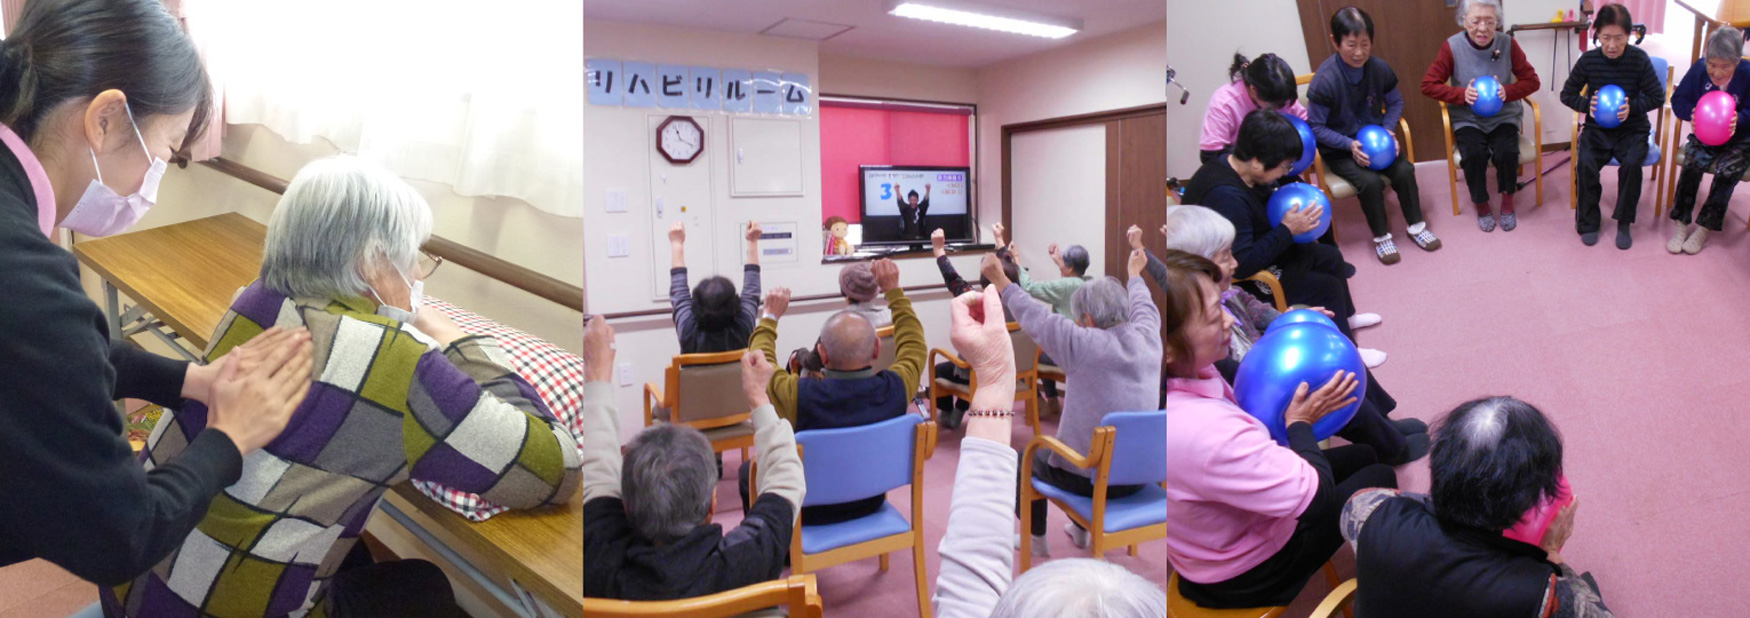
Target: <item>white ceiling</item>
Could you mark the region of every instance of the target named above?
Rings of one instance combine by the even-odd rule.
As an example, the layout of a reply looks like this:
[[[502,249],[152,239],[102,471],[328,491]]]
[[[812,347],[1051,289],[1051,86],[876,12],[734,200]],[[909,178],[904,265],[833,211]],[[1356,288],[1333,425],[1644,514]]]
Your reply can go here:
[[[886,14],[886,0],[585,0],[585,19],[655,24],[755,34],[789,17],[854,27],[819,44],[821,53],[872,58],[941,66],[978,67],[1162,21],[1165,17],[1165,0],[980,0],[981,4],[1051,16],[1082,19],[1083,30],[1069,37],[1053,40],[896,17]]]

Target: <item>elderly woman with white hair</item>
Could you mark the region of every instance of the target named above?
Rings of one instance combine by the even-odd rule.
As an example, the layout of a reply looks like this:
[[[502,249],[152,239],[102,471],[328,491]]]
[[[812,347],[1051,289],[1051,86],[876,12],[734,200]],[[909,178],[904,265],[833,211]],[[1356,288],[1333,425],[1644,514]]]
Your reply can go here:
[[[1066,382],[1075,386],[1066,393],[1056,437],[1078,452],[1088,452],[1094,430],[1106,413],[1157,409],[1162,344],[1159,332],[1160,316],[1141,274],[1148,260],[1142,251],[1132,251],[1128,263],[1128,284],[1109,276],[1089,282],[1074,293],[1070,302],[1075,320],[1052,312],[1050,306],[1033,298],[1018,284],[1009,281],[996,255],[986,255],[981,273],[1001,291],[1003,302],[1023,330],[1066,372]],[[1061,489],[1089,497],[1094,492],[1093,471],[1075,467],[1063,458],[1041,449],[1034,463],[1032,475]],[[1032,510],[1032,551],[1037,555],[1049,555],[1045,539],[1046,501],[1042,498],[1028,505]],[[1072,522],[1065,529],[1076,547],[1087,547],[1088,533]],[[1107,487],[1108,498],[1120,498],[1140,491],[1141,485],[1113,485]]]
[[[1119,566],[1096,559],[1062,559],[1032,569],[1011,583],[1015,554],[1009,542],[1015,496],[1009,485],[1017,473],[1018,453],[1010,446],[1013,418],[1015,359],[1003,316],[1005,307],[994,285],[979,292],[967,292],[952,302],[951,340],[961,356],[968,361],[981,384],[967,416],[946,530],[939,549],[941,561],[934,599],[934,615],[949,618],[1166,618],[1166,596],[1161,586]]]
[[[1496,169],[1501,208],[1499,224],[1503,231],[1513,231],[1517,224],[1513,197],[1518,188],[1519,142],[1523,106],[1519,101],[1538,91],[1541,80],[1516,41],[1498,32],[1505,22],[1500,0],[1461,0],[1456,18],[1463,31],[1446,39],[1422,81],[1421,92],[1428,97],[1447,103],[1466,183],[1482,232],[1492,232],[1497,222],[1488,197],[1486,174],[1490,162]],[[1495,114],[1480,115],[1471,109],[1479,96],[1475,81],[1490,76],[1499,82],[1504,103]]]
[[[1732,136],[1724,145],[1712,146],[1703,143],[1692,133],[1684,143],[1684,162],[1677,180],[1675,199],[1668,216],[1677,223],[1666,250],[1671,253],[1697,254],[1704,248],[1710,233],[1720,231],[1733,192],[1750,165],[1750,136],[1736,133],[1736,127],[1745,125],[1750,113],[1750,60],[1743,59],[1744,32],[1731,26],[1721,26],[1707,37],[1704,57],[1687,71],[1670,98],[1673,113],[1684,122],[1693,122],[1695,108],[1702,95],[1720,90],[1733,96],[1737,107],[1731,121]],[[1714,177],[1707,200],[1703,205],[1692,233],[1690,225],[1703,173],[1712,173]]]
[[[1412,616],[1434,618],[1485,616],[1536,616],[1552,618],[1607,618],[1613,615],[1603,602],[1596,582],[1589,573],[1579,573],[1562,558],[1561,549],[1572,534],[1577,503],[1563,481],[1563,445],[1555,428],[1537,407],[1511,397],[1490,397],[1464,402],[1438,423],[1430,466],[1431,490],[1427,496],[1380,488],[1358,492],[1348,499],[1340,519],[1343,536],[1356,548],[1360,604],[1370,616]],[[1556,510],[1540,539],[1522,532],[1535,506]]]
[[[289,614],[461,616],[443,572],[419,560],[372,564],[358,537],[387,488],[411,479],[440,485],[506,508],[530,508],[566,501],[578,488],[580,463],[576,439],[548,410],[532,387],[512,371],[494,338],[465,334],[438,311],[421,307],[423,281],[437,262],[422,259],[421,245],[430,238],[433,221],[428,205],[410,185],[379,167],[346,157],[311,162],[290,182],[269,223],[260,279],[241,291],[213,335],[209,358],[218,358],[273,327],[307,327],[314,345],[314,367],[307,397],[278,438],[244,459],[241,478],[213,501],[203,520],[172,556],[147,573],[102,595],[115,616],[191,615],[282,616]],[[209,421],[206,406],[194,403],[164,414],[142,457],[147,468],[176,456]]]
[[[1221,291],[1222,307],[1233,319],[1228,357],[1214,363],[1221,376],[1231,384],[1244,357],[1280,313],[1251,295],[1232,287],[1232,276],[1237,263],[1232,256],[1231,245],[1235,232],[1232,223],[1214,211],[1204,206],[1168,206],[1166,220],[1160,231],[1166,238],[1166,248],[1204,257],[1218,265],[1223,279],[1218,284]],[[1370,370],[1366,372],[1367,389],[1357,413],[1338,435],[1354,443],[1371,445],[1383,464],[1399,465],[1420,459],[1428,453],[1427,423],[1412,417],[1390,421],[1386,417],[1398,404],[1377,382]],[[1151,252],[1148,272],[1164,290],[1168,274],[1166,265]],[[1133,225],[1127,232],[1127,239],[1134,249],[1143,249],[1142,230]],[[1313,307],[1329,316],[1329,310]]]

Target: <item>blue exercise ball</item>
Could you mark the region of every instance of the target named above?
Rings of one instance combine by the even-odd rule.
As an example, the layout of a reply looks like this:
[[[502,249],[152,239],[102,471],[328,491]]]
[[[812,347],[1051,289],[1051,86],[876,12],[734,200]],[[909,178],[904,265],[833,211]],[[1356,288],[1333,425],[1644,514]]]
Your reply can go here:
[[[1304,209],[1319,205],[1322,209],[1318,225],[1312,230],[1292,236],[1296,243],[1313,243],[1328,230],[1331,223],[1332,209],[1330,201],[1323,191],[1312,185],[1300,181],[1279,188],[1273,193],[1267,205],[1267,216],[1272,227],[1280,225],[1285,215],[1297,206]]]
[[[1471,85],[1477,92],[1477,99],[1471,106],[1471,110],[1479,116],[1488,117],[1493,116],[1501,110],[1505,102],[1501,84],[1496,77],[1488,75],[1476,78]]]
[[[1296,324],[1317,324],[1325,326],[1334,330],[1338,330],[1337,324],[1330,318],[1318,311],[1311,309],[1296,309],[1283,313],[1270,323],[1265,332],[1266,335]]]
[[[1316,153],[1316,141],[1311,128],[1305,121],[1289,113],[1281,112],[1295,127],[1299,135],[1303,150],[1301,156],[1294,164],[1288,175],[1292,176],[1299,176],[1313,164]]]
[[[1244,410],[1265,424],[1273,439],[1282,445],[1287,445],[1285,414],[1298,386],[1306,382],[1310,392],[1325,384],[1339,371],[1354,372],[1356,385],[1352,395],[1356,402],[1328,414],[1313,423],[1315,439],[1323,440],[1335,434],[1352,419],[1365,395],[1365,367],[1354,344],[1336,329],[1313,323],[1296,323],[1277,329],[1260,338],[1247,353],[1238,370],[1233,385],[1237,403]]]
[[[1397,146],[1390,132],[1378,125],[1366,125],[1361,128],[1356,136],[1361,145],[1362,152],[1366,154],[1369,160],[1368,168],[1376,171],[1383,170],[1392,165],[1397,155]]]
[[[1615,128],[1621,124],[1618,115],[1623,107],[1627,105],[1626,93],[1621,87],[1611,84],[1599,89],[1597,96],[1597,104],[1592,119],[1599,127],[1607,129]]]

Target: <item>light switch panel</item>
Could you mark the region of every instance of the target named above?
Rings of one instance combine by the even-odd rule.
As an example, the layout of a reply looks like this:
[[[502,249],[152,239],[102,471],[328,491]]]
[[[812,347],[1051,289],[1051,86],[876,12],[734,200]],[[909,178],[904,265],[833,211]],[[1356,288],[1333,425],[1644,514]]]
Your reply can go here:
[[[625,190],[614,189],[606,192],[605,207],[607,213],[622,213],[627,212],[627,196]]]
[[[622,362],[618,365],[617,369],[619,386],[629,386],[633,385],[633,367],[631,363]]]
[[[613,258],[619,258],[628,257],[630,252],[629,241],[629,236],[625,234],[613,234],[608,236],[608,257]]]

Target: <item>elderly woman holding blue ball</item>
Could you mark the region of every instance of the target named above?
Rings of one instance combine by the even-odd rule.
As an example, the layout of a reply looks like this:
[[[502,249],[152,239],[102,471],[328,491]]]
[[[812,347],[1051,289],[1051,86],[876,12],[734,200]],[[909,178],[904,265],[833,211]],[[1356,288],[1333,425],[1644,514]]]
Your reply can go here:
[[[1346,280],[1356,272],[1335,245],[1299,241],[1329,222],[1328,207],[1313,205],[1278,210],[1279,217],[1272,218],[1270,204],[1278,199],[1278,192],[1318,193],[1316,188],[1299,183],[1279,190],[1275,184],[1302,154],[1297,130],[1284,115],[1259,109],[1247,115],[1229,154],[1207,162],[1191,177],[1185,192],[1185,202],[1209,207],[1233,224],[1235,231],[1230,250],[1236,265],[1232,276],[1244,278],[1266,269],[1277,270],[1289,303],[1328,308],[1345,336],[1354,330],[1381,323],[1379,314],[1357,313]],[[1367,349],[1362,356],[1368,367],[1376,367],[1386,361],[1386,353]]]
[[[1642,162],[1647,159],[1652,126],[1646,114],[1663,106],[1666,97],[1648,54],[1628,42],[1634,19],[1621,4],[1605,4],[1597,12],[1592,23],[1598,46],[1583,53],[1571,70],[1559,96],[1564,105],[1587,116],[1575,148],[1577,193],[1576,230],[1585,245],[1592,246],[1598,242],[1601,222],[1600,204],[1602,187],[1600,177],[1602,167],[1613,160],[1622,163],[1618,167],[1618,194],[1613,217],[1617,222],[1616,246],[1624,251],[1632,246],[1630,227],[1634,221],[1641,192]]]
[[[1287,605],[1343,543],[1337,522],[1344,502],[1360,489],[1397,486],[1392,468],[1378,463],[1372,447],[1350,444],[1321,452],[1313,435],[1314,422],[1355,402],[1356,375],[1338,371],[1317,387],[1301,382],[1283,414],[1288,446],[1277,443],[1264,423],[1238,407],[1233,390],[1213,366],[1228,355],[1233,317],[1221,309],[1220,268],[1208,259],[1171,249],[1161,254],[1165,361],[1169,374],[1167,401],[1168,525],[1175,532],[1167,538],[1168,558],[1179,577],[1179,594],[1205,608],[1229,608]]]
[[[1367,13],[1353,6],[1339,9],[1330,20],[1330,40],[1336,52],[1318,67],[1308,90],[1308,123],[1314,130],[1326,168],[1354,185],[1374,240],[1377,258],[1384,264],[1395,264],[1401,259],[1390,232],[1383,195],[1388,184],[1395,191],[1404,215],[1406,231],[1416,245],[1429,252],[1441,248],[1441,243],[1427,227],[1420,204],[1418,187],[1409,153],[1402,153],[1389,129],[1397,125],[1405,107],[1395,73],[1384,61],[1371,55],[1375,23]]]
[[[1517,225],[1513,199],[1518,187],[1519,146],[1522,106],[1520,102],[1541,88],[1539,77],[1516,42],[1497,31],[1504,22],[1500,0],[1462,0],[1457,11],[1458,23],[1465,29],[1445,41],[1423,79],[1420,90],[1425,96],[1447,103],[1466,184],[1482,231],[1491,233],[1497,224],[1489,199],[1486,174],[1490,162],[1495,166],[1500,197],[1500,229],[1511,232]]]
[[[1250,295],[1232,289],[1232,275],[1235,264],[1229,247],[1235,234],[1232,224],[1210,209],[1199,206],[1170,206],[1166,212],[1166,222],[1160,230],[1166,238],[1165,248],[1208,258],[1220,268],[1221,278],[1217,283],[1223,309],[1233,318],[1228,357],[1216,362],[1215,366],[1224,379],[1233,383],[1241,362],[1267,331],[1274,331],[1293,323],[1314,320],[1333,327],[1332,312],[1319,306],[1281,313]],[[1382,463],[1400,465],[1425,457],[1429,445],[1426,423],[1416,419],[1388,420],[1385,415],[1396,409],[1397,402],[1379,386],[1371,372],[1365,372],[1365,384],[1355,416],[1336,434],[1354,443],[1372,446]],[[1151,253],[1147,270],[1153,279],[1164,288],[1167,271],[1165,264]],[[1127,235],[1133,247],[1141,245],[1141,230],[1133,226]]]

